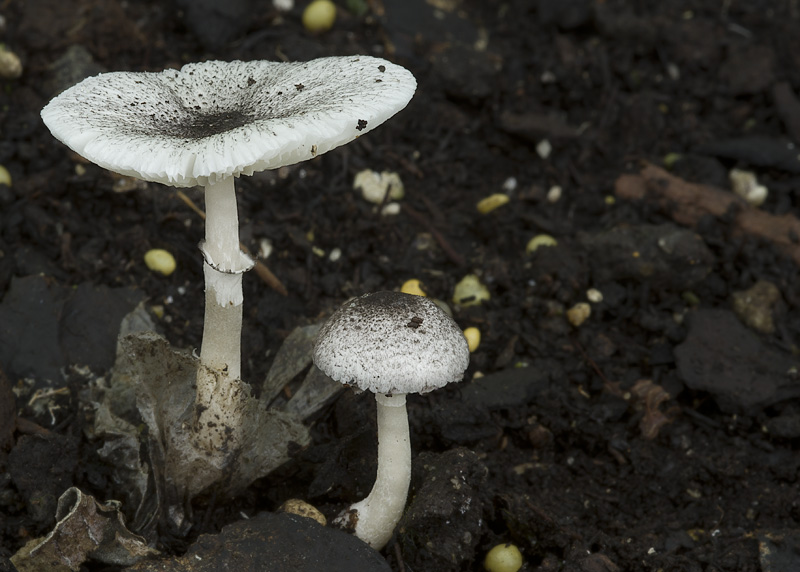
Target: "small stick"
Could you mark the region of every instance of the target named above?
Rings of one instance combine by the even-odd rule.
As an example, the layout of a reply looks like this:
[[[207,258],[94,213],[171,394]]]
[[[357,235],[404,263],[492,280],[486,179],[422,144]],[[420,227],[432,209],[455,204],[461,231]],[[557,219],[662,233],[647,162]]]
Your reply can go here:
[[[255,258],[255,264],[254,269],[257,275],[271,288],[283,296],[288,296],[288,291],[282,283],[269,269],[264,263]],[[204,211],[197,206],[186,194],[179,190],[175,190],[176,194],[180,200],[181,200],[202,219],[205,220],[206,216]],[[240,242],[240,247],[247,255],[252,255],[247,246]]]
[[[737,231],[772,242],[792,258],[800,266],[800,220],[792,214],[774,215],[750,205],[742,198],[728,191],[705,185],[685,181],[650,163],[644,163],[639,174],[623,174],[615,181],[615,196],[630,200],[652,199],[679,224],[693,228],[705,214],[721,219],[730,213],[732,217],[732,225]]]
[[[410,216],[419,224],[426,228],[431,234],[445,253],[457,266],[461,267],[465,265],[464,259],[450,245],[441,233],[420,213],[408,206],[404,204],[401,209]]]

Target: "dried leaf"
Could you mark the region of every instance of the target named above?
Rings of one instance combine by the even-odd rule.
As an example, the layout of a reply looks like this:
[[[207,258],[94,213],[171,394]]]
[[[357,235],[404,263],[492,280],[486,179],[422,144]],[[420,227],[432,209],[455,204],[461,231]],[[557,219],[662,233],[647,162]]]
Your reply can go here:
[[[156,556],[159,552],[147,546],[145,539],[130,532],[126,527],[117,501],[110,501],[100,504],[91,496],[82,493],[79,489],[71,487],[59,499],[56,513],[57,525],[45,538],[29,542],[10,559],[19,572],[39,572],[43,570],[66,571],[77,571],[86,560],[91,559],[108,564],[130,566],[147,557]]]
[[[314,324],[308,326],[295,328],[285,340],[278,351],[267,375],[262,390],[261,401],[266,404],[272,401],[282,388],[311,363],[313,346],[321,324]]]
[[[142,518],[147,518],[147,522],[136,521],[137,529],[150,525],[157,516],[179,534],[187,531],[190,524],[187,514],[187,506],[195,496],[212,487],[223,495],[235,495],[288,460],[290,446],[306,446],[310,441],[308,430],[294,414],[265,408],[246,391],[240,404],[242,416],[241,450],[225,452],[214,456],[200,446],[192,430],[195,395],[194,389],[198,360],[186,352],[173,350],[164,338],[152,332],[141,332],[120,338],[120,350],[112,383],[130,383],[135,387],[139,412],[148,428],[148,449],[157,495],[148,495],[153,505],[152,511],[140,511]]]

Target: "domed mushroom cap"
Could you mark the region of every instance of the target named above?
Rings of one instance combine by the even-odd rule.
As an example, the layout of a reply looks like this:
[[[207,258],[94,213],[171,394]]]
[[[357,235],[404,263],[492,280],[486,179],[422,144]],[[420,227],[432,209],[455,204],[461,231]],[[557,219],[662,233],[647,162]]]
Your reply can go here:
[[[351,300],[336,311],[323,326],[318,335],[313,354],[314,363],[331,378],[345,384],[352,384],[361,389],[383,394],[424,393],[461,380],[469,362],[469,351],[463,333],[454,321],[429,299],[420,296],[388,291],[367,294]]]
[[[416,82],[410,71],[382,59],[365,56],[320,58],[307,62],[289,63],[264,61],[242,62],[207,61],[157,73],[113,72],[88,78],[57,96],[41,111],[42,118],[55,137],[82,156],[111,171],[174,186],[208,185],[224,178],[288,165],[320,155],[369,131],[405,107],[415,91]]]

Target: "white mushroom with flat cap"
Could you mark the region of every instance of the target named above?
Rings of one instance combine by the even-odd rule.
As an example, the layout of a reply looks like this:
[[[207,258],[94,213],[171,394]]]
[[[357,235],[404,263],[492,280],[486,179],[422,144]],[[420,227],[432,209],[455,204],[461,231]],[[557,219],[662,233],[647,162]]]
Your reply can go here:
[[[207,61],[157,73],[114,72],[91,77],[55,97],[42,111],[41,116],[53,135],[83,157],[114,172],[177,187],[205,186],[206,208],[206,237],[201,246],[205,261],[206,307],[197,391],[198,431],[207,433],[209,449],[235,449],[238,418],[236,410],[243,391],[240,379],[242,304],[242,273],[252,267],[252,260],[240,251],[234,178],[311,159],[368,132],[405,107],[417,85],[410,71],[382,59],[364,56],[323,58],[299,63],[259,61]]]
[[[338,517],[337,523],[354,529],[356,535],[376,549],[381,549],[389,540],[405,506],[411,476],[411,454],[405,394],[427,392],[461,380],[469,362],[469,352],[466,340],[459,326],[431,300],[415,295],[388,291],[368,294],[352,299],[333,314],[320,330],[313,352],[314,363],[331,378],[342,383],[375,393],[377,405],[378,445],[378,464],[376,481],[368,497],[352,505]]]

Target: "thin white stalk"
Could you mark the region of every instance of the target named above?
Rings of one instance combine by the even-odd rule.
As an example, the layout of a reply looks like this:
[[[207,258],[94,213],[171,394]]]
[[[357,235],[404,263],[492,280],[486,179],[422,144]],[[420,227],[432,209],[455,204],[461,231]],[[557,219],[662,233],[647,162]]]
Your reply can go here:
[[[235,177],[227,177],[205,187],[206,225],[206,239],[204,247],[217,269],[224,272],[239,271],[239,251],[238,210],[234,183]]]
[[[388,396],[376,393],[378,434],[378,463],[376,480],[371,492],[365,499],[354,504],[338,518],[340,522],[345,521],[349,513],[355,512],[355,535],[377,550],[382,549],[389,540],[404,511],[411,477],[411,454],[405,393]]]
[[[241,338],[243,299],[242,273],[249,268],[250,260],[240,251],[238,231],[238,214],[233,176],[206,187],[206,239],[202,247],[205,259],[204,270],[206,290],[204,328],[197,379],[196,418],[196,431],[202,443],[210,451],[233,451],[238,447],[241,428],[241,407],[244,389],[241,380]]]

